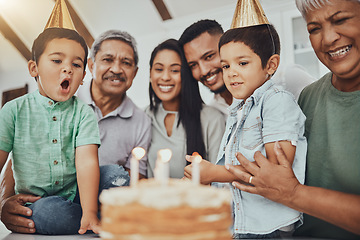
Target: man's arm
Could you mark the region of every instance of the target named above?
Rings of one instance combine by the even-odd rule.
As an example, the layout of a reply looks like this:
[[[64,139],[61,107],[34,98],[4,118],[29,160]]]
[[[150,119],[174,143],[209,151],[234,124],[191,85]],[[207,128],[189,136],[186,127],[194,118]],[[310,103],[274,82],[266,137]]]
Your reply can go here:
[[[32,212],[30,208],[23,206],[27,202],[34,202],[41,198],[31,195],[21,194],[15,195],[14,188],[15,184],[11,167],[12,163],[10,159],[9,159],[3,168],[0,178],[0,187],[1,185],[0,199],[1,221],[3,222],[7,229],[13,232],[26,233],[35,233],[35,226],[33,221],[24,217],[19,215],[27,216],[31,216]]]
[[[356,234],[360,234],[360,196],[322,188],[303,185],[299,183],[283,150],[279,145],[275,144],[275,152],[279,163],[272,163],[259,152],[255,153],[255,162],[251,162],[239,153],[236,155],[239,161],[246,171],[244,171],[236,166],[229,166],[229,171],[238,177],[242,181],[247,181],[250,177],[250,173],[254,176],[252,180],[253,186],[242,184],[239,182],[233,182],[233,185],[243,191],[260,195],[269,199],[285,205],[296,210],[300,211],[318,218],[338,226]]]

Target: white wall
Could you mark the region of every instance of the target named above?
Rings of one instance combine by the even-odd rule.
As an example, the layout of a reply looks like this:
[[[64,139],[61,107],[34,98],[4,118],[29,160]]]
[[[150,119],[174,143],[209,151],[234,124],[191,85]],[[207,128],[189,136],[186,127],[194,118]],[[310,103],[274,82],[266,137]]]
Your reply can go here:
[[[139,107],[144,108],[149,104],[148,96],[149,76],[149,63],[150,55],[155,46],[161,42],[169,38],[173,38],[178,39],[185,28],[194,22],[203,19],[214,19],[218,21],[226,31],[230,26],[234,11],[233,6],[225,6],[217,10],[199,13],[178,19],[165,21],[162,28],[155,32],[149,35],[137,36],[134,35],[138,43],[139,59],[139,70],[131,88],[129,89],[128,94]],[[30,92],[34,91],[37,87],[33,78],[28,74],[26,61],[20,56],[14,56],[19,58],[17,66],[8,67],[4,66],[0,66],[0,92],[24,86],[25,83],[28,83]],[[275,26],[279,33],[282,44],[281,62],[278,74],[285,65],[289,62],[284,52],[293,50],[285,46],[292,46],[292,44],[284,44],[282,39],[286,39],[285,34],[292,34],[284,32],[284,24],[289,24],[284,21],[283,15],[288,11],[294,11],[295,6],[292,0],[288,3],[278,6],[264,5],[264,10],[270,22]],[[212,94],[205,88],[202,85],[200,89],[206,103]],[[92,77],[88,70],[84,81],[89,81]],[[6,54],[6,50],[1,48],[0,55]],[[0,41],[7,41],[1,35]],[[9,42],[9,48],[13,48]]]
[[[211,11],[204,12],[182,18],[171,20],[164,22],[163,27],[160,31],[151,35],[137,37],[138,47],[140,57],[139,66],[139,71],[135,79],[132,87],[128,92],[128,94],[139,107],[143,108],[149,104],[148,96],[149,74],[149,61],[152,50],[161,42],[169,38],[173,38],[178,39],[186,28],[194,22],[203,19],[214,19],[220,23],[225,31],[230,27],[234,12],[233,6],[225,6],[225,7]],[[284,39],[285,31],[284,33],[283,12],[292,11],[296,9],[295,5],[292,0],[289,2],[280,6],[263,6],[266,14],[269,20],[276,28],[280,36],[280,40]],[[277,74],[281,74],[282,69],[286,67],[287,64],[290,64],[283,52],[286,51],[285,44],[282,45],[281,63]],[[205,102],[208,102],[212,95],[208,89],[201,84],[200,85],[200,91]]]

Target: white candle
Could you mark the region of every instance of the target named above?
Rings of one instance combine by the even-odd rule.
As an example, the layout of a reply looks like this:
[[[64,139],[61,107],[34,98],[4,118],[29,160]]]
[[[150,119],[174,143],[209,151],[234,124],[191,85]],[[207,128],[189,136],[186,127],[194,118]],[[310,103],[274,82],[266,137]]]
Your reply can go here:
[[[200,184],[200,162],[202,161],[202,157],[200,155],[196,155],[193,160],[192,163],[192,180],[193,184],[198,185]]]
[[[160,182],[163,186],[166,186],[168,184],[169,174],[169,162],[170,160],[172,155],[172,151],[169,149],[162,149],[158,151],[158,157],[156,163],[156,167],[154,171],[155,177],[156,180]]]
[[[145,155],[145,151],[144,149],[140,147],[137,147],[132,150],[132,156],[130,160],[130,167],[131,173],[130,186],[135,187],[137,186],[139,175],[139,160]]]

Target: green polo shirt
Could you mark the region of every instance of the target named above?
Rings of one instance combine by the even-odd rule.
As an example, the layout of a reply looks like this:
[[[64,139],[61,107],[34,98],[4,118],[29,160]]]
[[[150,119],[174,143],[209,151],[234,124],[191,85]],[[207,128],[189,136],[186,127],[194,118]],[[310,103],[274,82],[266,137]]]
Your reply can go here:
[[[13,152],[13,167],[15,182],[15,192],[43,196],[58,195],[73,200],[75,196],[77,187],[75,163],[75,149],[79,146],[91,144],[100,144],[98,125],[92,109],[75,96],[64,102],[55,102],[48,98],[41,95],[38,90],[9,102],[0,110],[0,149],[6,152]]]

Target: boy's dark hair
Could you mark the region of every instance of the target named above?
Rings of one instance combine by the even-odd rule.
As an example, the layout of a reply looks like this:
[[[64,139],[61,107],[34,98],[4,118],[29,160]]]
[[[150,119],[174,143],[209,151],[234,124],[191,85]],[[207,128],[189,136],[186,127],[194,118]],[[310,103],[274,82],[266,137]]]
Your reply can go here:
[[[216,34],[222,35],[224,32],[221,26],[217,21],[213,20],[205,19],[194,23],[184,30],[179,40],[180,45],[182,46],[190,42],[199,36],[203,33],[207,32],[211,35],[218,35]]]
[[[181,122],[186,132],[186,149],[188,155],[190,155],[194,152],[198,152],[205,159],[206,154],[205,145],[203,139],[200,116],[203,102],[199,90],[198,82],[193,77],[184,55],[183,51],[177,40],[173,39],[169,39],[159,44],[153,51],[150,60],[150,69],[152,68],[154,59],[159,52],[163,50],[171,50],[176,52],[180,56],[181,62],[181,89],[180,98],[179,117],[177,125],[178,127]],[[150,105],[150,110],[156,112],[161,101],[156,95],[150,83],[149,87]]]
[[[273,25],[269,24],[262,24],[264,25],[259,25],[240,28],[231,29],[225,32],[221,37],[219,41],[219,49],[224,45],[230,42],[242,42],[254,51],[260,58],[262,63],[262,67],[265,68],[268,61],[272,55],[276,54],[280,54],[280,42],[278,34],[276,30]]]
[[[54,39],[59,39],[63,38],[76,41],[77,42],[81,45],[85,52],[84,61],[84,70],[85,72],[87,62],[88,50],[86,43],[82,36],[80,35],[74,30],[62,28],[47,28],[41,33],[39,35],[34,41],[32,47],[32,60],[38,63],[38,62],[46,47],[49,42]]]

